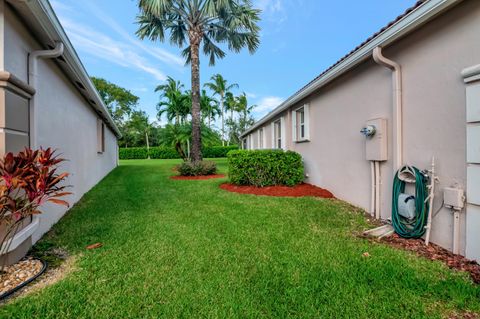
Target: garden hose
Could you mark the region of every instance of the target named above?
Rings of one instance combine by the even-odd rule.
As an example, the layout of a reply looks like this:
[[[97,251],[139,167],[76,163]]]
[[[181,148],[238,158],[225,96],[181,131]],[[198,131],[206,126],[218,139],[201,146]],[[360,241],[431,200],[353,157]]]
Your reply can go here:
[[[400,236],[406,238],[419,238],[425,234],[428,215],[428,203],[427,199],[428,195],[428,189],[427,185],[428,181],[428,176],[425,176],[421,171],[414,167],[412,167],[415,178],[415,217],[412,219],[408,219],[400,215],[398,211],[398,201],[400,194],[404,193],[406,182],[399,178],[399,173],[406,167],[402,167],[395,175],[393,186],[392,213],[392,222],[395,232]]]

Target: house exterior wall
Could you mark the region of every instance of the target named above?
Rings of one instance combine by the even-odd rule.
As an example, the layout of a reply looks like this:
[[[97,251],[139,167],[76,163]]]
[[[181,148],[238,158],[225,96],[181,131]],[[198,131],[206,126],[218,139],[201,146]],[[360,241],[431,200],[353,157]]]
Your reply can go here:
[[[460,72],[466,67],[480,63],[480,43],[477,38],[480,25],[480,2],[467,0],[383,50],[384,55],[400,64],[403,72],[403,137],[404,163],[429,170],[432,156],[436,157],[437,171],[440,181],[436,186],[434,213],[442,204],[443,187],[456,186],[466,189],[466,135],[465,86]],[[393,175],[393,136],[392,128],[393,106],[392,71],[376,64],[370,59],[340,77],[291,108],[286,116],[286,148],[299,152],[304,158],[308,182],[330,189],[337,197],[368,210],[370,205],[370,164],[365,158],[365,139],[359,132],[368,119],[385,118],[388,124],[388,161],[381,163],[381,218],[386,219],[391,217],[391,199]],[[431,241],[451,250],[453,242],[453,218],[450,210],[443,207],[433,219]],[[292,141],[291,126],[291,111],[305,103],[309,104],[310,142],[296,143]],[[466,240],[465,213],[461,213],[460,220],[460,252],[465,255]]]
[[[105,126],[105,152],[97,154],[97,122],[98,116],[77,89],[58,67],[57,63],[64,63],[49,59],[39,59],[38,64],[38,73],[35,97],[37,120],[35,126],[37,145],[57,149],[67,161],[62,164],[61,170],[71,173],[66,184],[73,186],[70,190],[74,194],[66,199],[72,205],[105,176],[117,165],[117,141],[116,137],[109,127]],[[4,69],[23,81],[28,83],[28,54],[33,51],[42,49],[22,22],[8,5],[2,2],[4,6],[4,24],[3,41]],[[32,236],[32,243],[36,241],[58,221],[66,212],[66,208],[56,205],[46,205],[41,216],[39,227]],[[10,150],[7,145],[6,151],[16,151],[18,147]]]

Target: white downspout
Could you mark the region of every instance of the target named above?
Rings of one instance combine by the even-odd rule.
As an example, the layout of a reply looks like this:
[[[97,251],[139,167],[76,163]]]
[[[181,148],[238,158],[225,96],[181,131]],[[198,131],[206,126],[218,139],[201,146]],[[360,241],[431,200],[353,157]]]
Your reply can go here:
[[[376,181],[375,170],[375,161],[370,161],[371,165],[371,195],[370,212],[373,218],[374,216],[375,218],[375,207],[376,209],[375,194]]]
[[[401,66],[397,63],[383,56],[382,51],[382,47],[376,47],[373,51],[373,59],[378,64],[388,68],[393,71],[394,101],[394,125],[393,129],[395,133],[394,152],[394,174],[400,169],[403,164],[403,134],[402,130],[403,126],[403,114],[402,107],[403,109],[402,92],[402,77]]]
[[[380,172],[380,164],[379,160],[374,162],[375,170],[375,217],[378,221],[381,217],[380,210],[380,177],[381,179]]]
[[[29,54],[28,61],[28,84],[34,88],[36,88],[37,72],[38,59],[56,58],[62,55],[64,51],[64,46],[62,42],[57,42],[55,48],[51,50],[42,50],[34,51]],[[38,119],[38,114],[36,104],[36,99],[34,94],[30,100],[30,147],[34,149],[38,148],[37,141],[37,137],[36,126]]]

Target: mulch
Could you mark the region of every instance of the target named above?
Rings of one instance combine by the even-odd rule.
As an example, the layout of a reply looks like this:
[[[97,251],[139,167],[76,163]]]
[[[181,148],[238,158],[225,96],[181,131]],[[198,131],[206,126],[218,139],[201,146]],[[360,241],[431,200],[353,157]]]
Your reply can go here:
[[[302,197],[309,196],[325,198],[335,198],[331,192],[327,190],[310,184],[304,183],[292,187],[284,186],[269,186],[265,187],[245,186],[239,186],[228,183],[220,184],[220,188],[227,191],[244,194],[248,194],[268,196],[283,197]]]
[[[205,180],[219,178],[223,178],[226,176],[223,174],[215,174],[211,175],[193,176],[171,176],[170,179],[175,180]]]
[[[430,243],[427,247],[423,239],[405,239],[396,234],[380,239],[379,242],[384,242],[391,246],[413,252],[420,256],[422,256],[431,260],[437,260],[442,262],[450,268],[470,273],[472,280],[479,285],[480,281],[480,265],[476,262],[459,255],[456,255],[449,251],[435,244]]]

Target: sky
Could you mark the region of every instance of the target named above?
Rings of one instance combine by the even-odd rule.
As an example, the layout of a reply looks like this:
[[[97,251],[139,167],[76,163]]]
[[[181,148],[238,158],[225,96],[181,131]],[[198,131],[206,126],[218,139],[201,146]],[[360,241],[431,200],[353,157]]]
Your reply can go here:
[[[240,53],[228,52],[224,60],[218,60],[215,66],[209,66],[206,56],[201,57],[201,84],[207,82],[213,74],[220,73],[231,83],[237,83],[239,87],[235,94],[246,93],[250,104],[256,106],[253,116],[258,120],[335,62],[416,2],[411,0],[253,0],[254,6],[262,10],[261,19],[260,47],[252,56],[246,49]],[[156,120],[156,106],[160,97],[153,90],[169,76],[184,83],[186,88],[190,88],[190,68],[184,64],[180,49],[171,45],[168,41],[164,43],[138,39],[135,35],[138,25],[134,22],[138,11],[136,0],[49,0],[85,67],[91,76],[101,77],[127,89],[140,98],[139,108],[145,110],[152,121]]]

